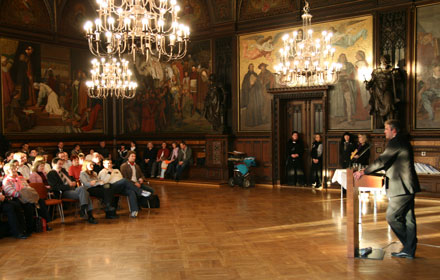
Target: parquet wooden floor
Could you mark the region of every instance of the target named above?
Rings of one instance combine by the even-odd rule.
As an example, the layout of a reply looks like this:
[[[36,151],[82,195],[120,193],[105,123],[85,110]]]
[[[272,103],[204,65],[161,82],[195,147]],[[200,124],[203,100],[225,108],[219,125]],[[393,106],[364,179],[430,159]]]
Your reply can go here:
[[[66,224],[61,224],[59,219],[53,222],[53,232],[34,234],[28,240],[0,239],[0,279],[151,279],[156,280],[191,279],[351,279],[440,279],[440,199],[417,198],[416,205],[419,244],[415,260],[391,258],[390,252],[400,250],[400,243],[389,244],[397,240],[388,228],[384,215],[386,201],[378,201],[378,213],[374,215],[372,201],[364,204],[361,247],[387,248],[384,260],[346,259],[344,210],[341,206],[340,193],[336,191],[316,191],[304,188],[278,188],[274,189],[261,187],[246,189],[239,188],[198,186],[185,184],[157,184],[153,185],[161,199],[161,208],[141,211],[138,219],[129,219],[125,199],[119,220],[104,220],[102,211],[97,214],[99,225],[91,225],[72,215],[66,217]]]

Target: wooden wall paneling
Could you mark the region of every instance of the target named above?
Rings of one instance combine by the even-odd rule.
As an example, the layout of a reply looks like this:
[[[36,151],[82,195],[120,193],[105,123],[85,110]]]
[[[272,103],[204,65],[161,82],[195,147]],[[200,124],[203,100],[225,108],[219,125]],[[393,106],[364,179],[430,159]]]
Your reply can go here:
[[[272,179],[272,175],[271,152],[271,142],[269,137],[259,138],[242,138],[236,137],[234,144],[234,150],[246,153],[247,156],[251,156],[256,158],[257,166],[251,168],[254,175],[257,183],[269,183]]]

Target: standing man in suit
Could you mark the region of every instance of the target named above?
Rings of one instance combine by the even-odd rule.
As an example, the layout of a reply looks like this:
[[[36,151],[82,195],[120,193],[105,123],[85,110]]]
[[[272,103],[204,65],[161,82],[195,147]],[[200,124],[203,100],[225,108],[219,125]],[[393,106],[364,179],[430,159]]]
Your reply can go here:
[[[390,226],[403,245],[403,249],[399,252],[393,252],[391,255],[395,257],[412,259],[414,258],[417,244],[417,234],[416,221],[414,211],[414,203],[415,193],[420,191],[420,187],[414,164],[414,156],[411,144],[404,136],[400,134],[400,123],[396,120],[387,120],[385,123],[385,136],[389,141],[383,153],[370,165],[365,169],[354,173],[354,177],[358,179],[365,174],[370,174],[380,170],[386,170],[386,189],[389,202],[386,214],[386,218]]]

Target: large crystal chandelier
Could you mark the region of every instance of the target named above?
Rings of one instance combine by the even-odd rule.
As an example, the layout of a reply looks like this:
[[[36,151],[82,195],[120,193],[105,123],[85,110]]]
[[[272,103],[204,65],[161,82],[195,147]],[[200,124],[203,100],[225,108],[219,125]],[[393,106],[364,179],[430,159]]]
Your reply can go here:
[[[125,98],[134,98],[137,86],[136,82],[131,81],[132,72],[128,68],[128,61],[123,59],[120,61],[114,57],[108,61],[104,58],[99,59],[101,60],[96,59],[92,60],[91,80],[87,81],[86,84],[88,88],[88,95],[92,98],[99,98],[104,99],[108,97]]]
[[[150,55],[167,60],[178,59],[183,58],[186,54],[189,37],[189,27],[178,22],[180,7],[175,0],[97,0],[99,7],[97,10],[98,16],[93,23],[89,20],[84,26],[90,50],[94,56],[120,55],[126,52],[131,53],[135,61],[137,52],[144,55],[147,61]]]
[[[281,63],[275,66],[275,70],[280,77],[279,84],[287,86],[294,87],[311,86],[326,85],[335,83],[341,68],[341,64],[333,62],[335,50],[330,44],[333,33],[324,31],[322,32],[320,38],[314,38],[312,26],[311,22],[312,16],[309,12],[309,3],[304,0],[305,4],[303,9],[302,22],[303,22],[302,29],[293,32],[291,38],[287,33],[283,37],[283,47],[279,50]]]

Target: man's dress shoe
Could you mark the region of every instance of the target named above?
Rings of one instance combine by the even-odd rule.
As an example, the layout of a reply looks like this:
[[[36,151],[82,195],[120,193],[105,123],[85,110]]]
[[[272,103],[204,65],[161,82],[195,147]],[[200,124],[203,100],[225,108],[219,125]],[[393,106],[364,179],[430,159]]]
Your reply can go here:
[[[393,252],[390,254],[394,257],[403,258],[411,259],[414,259],[414,256],[409,254],[405,252]]]

